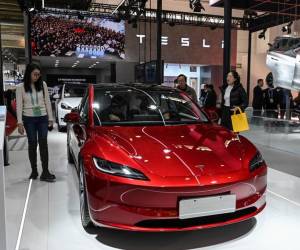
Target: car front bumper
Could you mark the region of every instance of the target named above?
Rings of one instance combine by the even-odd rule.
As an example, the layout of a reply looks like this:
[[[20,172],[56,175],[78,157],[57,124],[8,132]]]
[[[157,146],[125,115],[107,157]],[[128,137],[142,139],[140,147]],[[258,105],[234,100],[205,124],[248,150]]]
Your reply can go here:
[[[88,188],[88,195],[90,215],[95,225],[116,228],[126,230],[151,232],[164,231],[184,231],[201,229],[221,226],[246,220],[254,216],[264,209],[266,205],[266,199],[265,195],[267,182],[267,171],[265,168],[257,175],[249,179],[234,183],[194,187],[145,187],[113,182],[92,177],[87,177]],[[191,199],[212,196],[225,195],[232,194],[236,195],[236,212],[188,219],[179,219],[179,201],[182,199]]]

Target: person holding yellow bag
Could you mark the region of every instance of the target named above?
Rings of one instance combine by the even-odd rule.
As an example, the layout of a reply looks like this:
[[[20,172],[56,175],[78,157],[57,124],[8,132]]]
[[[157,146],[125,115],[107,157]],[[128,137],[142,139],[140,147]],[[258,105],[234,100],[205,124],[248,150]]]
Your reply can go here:
[[[231,130],[233,130],[232,122],[231,117],[233,114],[240,110],[244,111],[245,109],[248,105],[248,100],[247,95],[245,90],[240,82],[240,77],[238,73],[233,70],[228,73],[227,78],[227,83],[226,83],[221,87],[222,95],[222,106],[221,125]]]

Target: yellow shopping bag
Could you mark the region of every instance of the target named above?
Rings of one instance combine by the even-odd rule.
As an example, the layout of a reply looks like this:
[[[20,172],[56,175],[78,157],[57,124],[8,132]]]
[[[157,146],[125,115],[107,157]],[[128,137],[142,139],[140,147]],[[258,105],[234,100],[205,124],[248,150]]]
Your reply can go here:
[[[247,113],[242,112],[242,111],[239,107],[238,109],[240,113],[238,115],[235,110],[234,114],[231,116],[233,131],[236,132],[240,132],[249,130],[249,126],[248,121],[246,114]]]

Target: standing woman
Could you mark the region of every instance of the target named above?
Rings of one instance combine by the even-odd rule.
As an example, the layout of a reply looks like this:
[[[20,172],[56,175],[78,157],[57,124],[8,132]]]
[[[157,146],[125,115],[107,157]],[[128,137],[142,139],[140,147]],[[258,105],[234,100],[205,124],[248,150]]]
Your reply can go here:
[[[24,135],[24,130],[25,128],[28,140],[28,151],[32,172],[28,179],[37,179],[38,175],[37,166],[37,142],[39,144],[40,157],[43,171],[40,177],[40,181],[46,181],[51,182],[55,181],[55,175],[51,174],[48,169],[48,146],[47,142],[48,128],[53,128],[53,118],[50,100],[47,85],[41,78],[40,67],[34,63],[27,65],[24,77],[24,83],[19,85],[16,92],[17,104],[17,108],[18,130],[20,134]]]
[[[240,78],[239,74],[235,71],[230,71],[227,76],[227,84],[224,84],[221,89],[222,93],[222,108],[221,125],[231,130],[233,129],[232,126],[231,116],[239,107],[243,112],[248,105],[248,102],[247,95],[241,83],[240,82]]]

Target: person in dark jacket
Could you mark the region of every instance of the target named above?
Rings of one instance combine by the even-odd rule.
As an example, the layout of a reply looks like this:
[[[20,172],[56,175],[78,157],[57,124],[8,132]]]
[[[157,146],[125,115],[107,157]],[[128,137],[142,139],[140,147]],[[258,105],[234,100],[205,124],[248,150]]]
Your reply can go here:
[[[203,95],[201,97],[201,106],[204,108],[215,108],[216,106],[216,104],[217,96],[215,91],[213,85],[209,84],[205,84],[204,86]]]
[[[194,89],[187,85],[187,78],[184,74],[180,74],[177,78],[177,84],[178,84],[177,88],[180,89],[180,90],[185,92],[193,101],[197,103],[197,97],[196,93]]]
[[[240,82],[240,78],[239,74],[235,71],[234,72],[233,70],[228,73],[227,78],[227,83],[223,85],[221,89],[222,93],[222,106],[221,125],[231,130],[233,129],[232,126],[231,115],[240,108],[244,111],[248,104],[247,95],[241,83]]]
[[[280,119],[284,119],[286,114],[286,118],[289,119],[290,115],[290,108],[291,110],[293,107],[293,98],[290,90],[279,87],[278,86],[275,90],[278,97],[278,103],[280,108],[280,112],[279,113]],[[288,110],[289,112],[287,112]]]
[[[261,116],[262,114],[262,112],[264,101],[263,89],[264,81],[263,79],[259,79],[258,78],[257,85],[253,90],[253,100],[252,104],[253,108],[253,116]]]
[[[279,97],[278,93],[275,89],[273,85],[273,78],[272,73],[269,73],[267,76],[266,81],[268,88],[267,87],[264,91],[264,108],[266,117],[273,118],[278,118],[278,109],[280,108]]]

